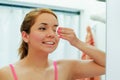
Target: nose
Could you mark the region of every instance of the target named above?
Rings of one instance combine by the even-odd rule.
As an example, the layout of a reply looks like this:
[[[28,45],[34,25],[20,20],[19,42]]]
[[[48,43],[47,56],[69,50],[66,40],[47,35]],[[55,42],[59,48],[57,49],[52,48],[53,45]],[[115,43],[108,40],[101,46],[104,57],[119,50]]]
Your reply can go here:
[[[47,34],[47,37],[52,38],[54,38],[56,36],[56,32],[52,30],[49,30]]]

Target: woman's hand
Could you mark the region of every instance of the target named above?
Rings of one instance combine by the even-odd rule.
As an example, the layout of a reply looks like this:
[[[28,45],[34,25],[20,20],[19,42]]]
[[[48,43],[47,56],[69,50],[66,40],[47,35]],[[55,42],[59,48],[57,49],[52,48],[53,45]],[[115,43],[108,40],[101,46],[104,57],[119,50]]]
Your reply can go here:
[[[75,46],[79,40],[76,36],[76,35],[73,29],[69,28],[67,28],[59,27],[57,31],[59,37],[61,38],[69,41],[71,45]]]

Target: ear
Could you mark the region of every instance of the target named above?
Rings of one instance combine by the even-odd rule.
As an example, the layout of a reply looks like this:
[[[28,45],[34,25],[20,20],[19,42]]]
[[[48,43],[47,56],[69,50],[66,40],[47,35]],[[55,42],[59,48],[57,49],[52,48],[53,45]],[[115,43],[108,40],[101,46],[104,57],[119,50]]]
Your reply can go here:
[[[22,38],[24,41],[24,42],[28,43],[28,41],[29,35],[24,31],[22,31]]]

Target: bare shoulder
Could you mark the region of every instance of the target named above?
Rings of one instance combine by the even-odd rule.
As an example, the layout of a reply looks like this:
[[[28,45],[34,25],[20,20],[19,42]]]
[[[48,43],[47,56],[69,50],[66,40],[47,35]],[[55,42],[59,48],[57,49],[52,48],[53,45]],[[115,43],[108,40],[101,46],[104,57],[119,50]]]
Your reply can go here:
[[[11,72],[10,74],[10,70],[9,66],[5,66],[5,67],[0,68],[0,80],[6,80],[10,79],[11,75],[10,77]]]
[[[89,60],[85,60],[71,59],[64,59],[66,60],[61,60],[57,61],[57,64],[64,67],[64,68],[71,69],[68,71],[73,71],[75,68],[79,66],[78,70],[79,69],[82,68],[86,66],[92,65],[93,63],[93,61]]]
[[[78,60],[66,59],[62,60],[58,60],[57,62],[58,66],[59,66],[63,67],[64,68],[62,69],[67,71],[68,69],[69,74],[71,72],[74,66]]]
[[[72,78],[73,73],[72,75],[74,67],[75,66],[78,60],[74,60],[70,59],[71,60],[67,59],[64,59],[66,60],[58,60],[57,62],[58,70],[59,74],[62,74],[58,76],[63,77],[64,77],[65,80],[71,80]]]
[[[71,59],[66,59],[62,60],[58,60],[57,63],[61,65],[66,65],[64,66],[68,67],[66,66],[71,67],[80,61],[81,60]]]

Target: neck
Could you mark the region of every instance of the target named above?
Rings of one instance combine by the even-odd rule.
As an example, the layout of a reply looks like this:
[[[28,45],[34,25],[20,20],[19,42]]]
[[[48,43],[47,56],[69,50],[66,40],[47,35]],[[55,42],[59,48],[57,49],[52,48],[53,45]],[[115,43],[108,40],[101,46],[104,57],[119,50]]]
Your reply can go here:
[[[39,53],[35,52],[37,53],[33,52],[28,52],[28,54],[25,58],[24,60],[23,58],[24,65],[28,66],[31,67],[29,66],[36,68],[38,67],[42,69],[45,68],[49,66],[48,57],[48,53]]]

